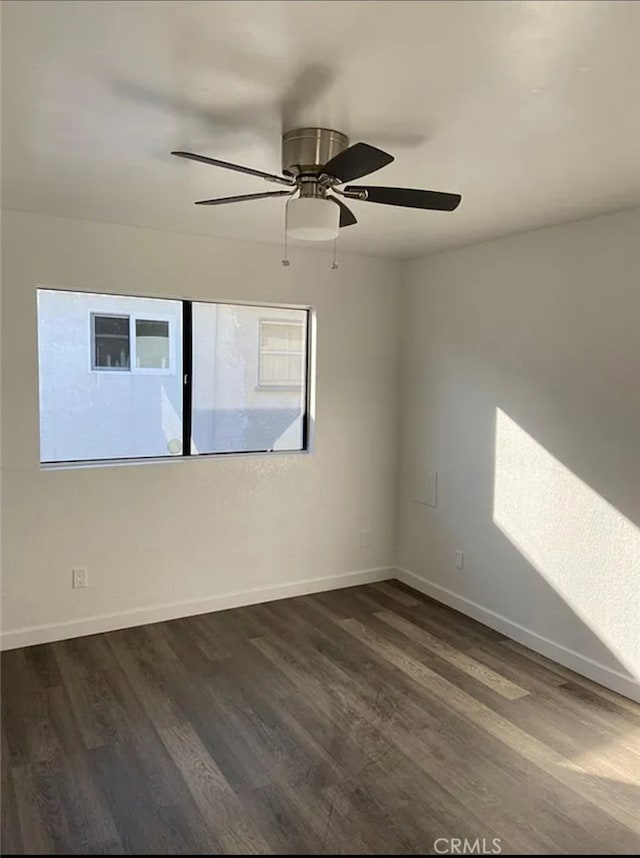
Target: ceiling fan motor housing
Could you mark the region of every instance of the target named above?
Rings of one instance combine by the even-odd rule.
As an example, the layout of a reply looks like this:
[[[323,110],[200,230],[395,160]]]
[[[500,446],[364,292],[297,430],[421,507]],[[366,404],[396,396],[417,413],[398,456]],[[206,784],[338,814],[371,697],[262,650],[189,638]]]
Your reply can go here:
[[[318,173],[323,165],[349,146],[348,137],[343,133],[330,129],[310,127],[292,130],[283,134],[282,143],[282,171],[285,175],[294,177],[307,173]]]

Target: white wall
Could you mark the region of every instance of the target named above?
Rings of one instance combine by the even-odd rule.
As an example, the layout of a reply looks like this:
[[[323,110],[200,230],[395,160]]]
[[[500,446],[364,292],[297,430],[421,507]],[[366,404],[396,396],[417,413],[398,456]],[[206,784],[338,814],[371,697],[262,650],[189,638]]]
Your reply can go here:
[[[402,419],[399,524],[399,561],[407,581],[556,658],[626,693],[639,694],[629,677],[640,676],[640,209],[541,230],[415,260],[408,265],[401,320]],[[428,469],[438,473],[438,508],[415,502],[425,495]],[[455,569],[455,549],[465,550],[465,569]]]
[[[389,566],[395,561],[396,460],[398,411],[396,307],[401,270],[399,263],[342,255],[338,272],[330,271],[331,249],[293,251],[291,268],[281,267],[279,248],[6,211],[2,220],[3,357],[2,414],[3,539],[2,590],[3,644],[14,645],[201,610],[361,580],[346,573]],[[39,467],[36,317],[36,286],[214,300],[313,305],[318,315],[315,446],[312,454],[284,454],[47,471]],[[71,567],[87,566],[89,585],[86,590],[71,590]],[[371,531],[371,548],[360,549],[360,529]]]

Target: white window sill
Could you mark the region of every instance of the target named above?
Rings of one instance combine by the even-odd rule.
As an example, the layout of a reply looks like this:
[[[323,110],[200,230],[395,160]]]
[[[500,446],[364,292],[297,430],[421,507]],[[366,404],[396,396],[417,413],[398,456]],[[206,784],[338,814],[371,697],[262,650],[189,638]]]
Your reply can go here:
[[[40,471],[53,471],[125,466],[162,464],[170,462],[186,462],[216,459],[271,457],[310,455],[313,451],[309,448],[304,450],[285,450],[263,451],[216,453],[195,454],[188,456],[172,456],[122,459],[111,459],[62,462],[40,463]]]

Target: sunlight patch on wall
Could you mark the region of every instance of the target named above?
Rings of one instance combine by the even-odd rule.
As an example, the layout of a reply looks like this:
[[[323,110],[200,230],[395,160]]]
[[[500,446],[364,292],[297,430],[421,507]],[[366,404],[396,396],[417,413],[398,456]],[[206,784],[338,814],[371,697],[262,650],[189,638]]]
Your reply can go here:
[[[498,407],[496,417],[496,437],[493,517],[495,524],[632,675],[640,679],[640,529],[553,456]]]

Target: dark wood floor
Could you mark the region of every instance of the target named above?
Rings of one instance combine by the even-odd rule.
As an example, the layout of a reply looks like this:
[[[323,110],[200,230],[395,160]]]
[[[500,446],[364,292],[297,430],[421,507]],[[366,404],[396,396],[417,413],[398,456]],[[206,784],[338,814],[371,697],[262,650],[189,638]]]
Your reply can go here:
[[[640,849],[640,707],[554,664],[473,621],[393,582],[288,600],[7,652],[2,655],[2,853],[25,853],[223,853],[392,854],[433,853],[437,838],[485,839],[488,851],[499,837],[503,853],[634,854]]]

